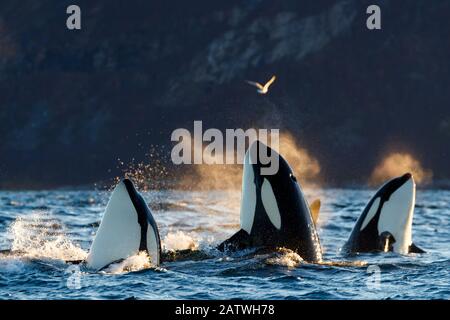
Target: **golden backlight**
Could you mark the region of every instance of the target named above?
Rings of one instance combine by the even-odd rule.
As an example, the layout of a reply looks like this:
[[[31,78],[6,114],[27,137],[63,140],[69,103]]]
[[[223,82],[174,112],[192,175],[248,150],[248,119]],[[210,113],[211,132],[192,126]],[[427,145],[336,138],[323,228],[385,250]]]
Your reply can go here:
[[[387,156],[376,166],[371,175],[369,182],[370,185],[375,186],[379,185],[390,179],[400,176],[408,172],[412,173],[416,182],[422,184],[431,183],[433,175],[432,171],[423,167],[421,163],[410,154],[406,153],[392,153]]]

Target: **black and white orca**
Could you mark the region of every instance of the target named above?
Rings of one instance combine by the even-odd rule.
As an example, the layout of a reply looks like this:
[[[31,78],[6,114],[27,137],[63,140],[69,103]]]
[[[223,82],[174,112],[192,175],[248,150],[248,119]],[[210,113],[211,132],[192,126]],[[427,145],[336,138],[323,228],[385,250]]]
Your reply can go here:
[[[381,251],[386,252],[392,251],[400,254],[415,253],[424,253],[424,251],[412,243],[412,225],[415,202],[416,187],[413,176],[409,173],[400,177],[390,180],[379,189],[367,205],[355,225],[349,239],[343,248],[343,252],[348,253]]]
[[[256,140],[247,151],[244,160],[240,214],[240,230],[230,238],[219,245],[218,249],[222,251],[229,250],[233,251],[253,247],[267,247],[271,248],[282,247],[296,251],[305,261],[317,262],[322,259],[321,247],[314,221],[309,205],[303,194],[302,190],[287,161],[274,150]],[[278,155],[279,163],[279,168],[275,175],[261,175],[261,168],[265,166],[260,159],[260,149],[271,158]],[[321,203],[315,202],[314,207],[314,216],[317,217],[317,212]]]
[[[147,252],[153,266],[157,266],[160,264],[161,248],[160,238],[157,225],[148,206],[142,196],[138,193],[130,179],[124,179],[115,188],[110,198],[94,240],[91,246],[86,262],[88,267],[97,270],[103,269],[110,264],[130,257],[142,251]]]

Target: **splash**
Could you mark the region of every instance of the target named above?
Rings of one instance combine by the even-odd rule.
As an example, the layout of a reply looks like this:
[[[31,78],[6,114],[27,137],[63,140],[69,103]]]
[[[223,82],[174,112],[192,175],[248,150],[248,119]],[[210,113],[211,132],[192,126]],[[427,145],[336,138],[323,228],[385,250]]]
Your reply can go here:
[[[118,159],[118,169],[122,171],[121,177],[116,177],[114,185],[118,183],[122,177],[130,178],[136,185],[138,189],[142,191],[167,189],[192,190],[238,190],[241,188],[242,170],[242,164],[206,164],[186,165],[176,168],[170,168],[170,152],[163,146],[152,146],[150,150],[146,155],[147,159],[143,162],[137,162],[134,160],[128,163]],[[304,186],[308,187],[317,186],[318,179],[321,169],[319,162],[309,151],[302,147],[300,147],[291,133],[287,132],[280,134],[279,147],[272,147],[285,157]],[[194,153],[200,153],[205,157],[209,155],[203,153],[204,145],[199,145],[194,143],[193,138],[189,141],[189,137],[184,137],[183,141],[190,142],[192,147],[191,150],[193,158]],[[213,155],[216,159],[225,159],[226,148],[223,148],[222,153]]]
[[[373,171],[369,180],[369,184],[373,186],[379,185],[387,180],[400,176],[408,172],[412,173],[416,182],[418,183],[427,184],[431,182],[433,175],[432,171],[425,168],[421,165],[421,163],[410,154],[406,153],[392,153],[383,159],[376,167]]]
[[[317,264],[325,266],[340,267],[364,267],[368,265],[368,262],[364,261],[320,261],[322,262],[318,262]]]
[[[163,146],[151,146],[149,151],[146,155],[146,160],[143,162],[137,162],[134,159],[130,162],[126,164],[123,160],[118,159],[118,169],[122,171],[122,177],[116,177],[114,185],[118,183],[123,177],[131,179],[139,190],[144,191],[166,189],[171,187],[171,176],[166,164],[168,154]]]
[[[84,260],[88,254],[84,250],[67,238],[63,231],[64,227],[56,220],[41,212],[37,212],[29,216],[17,218],[12,224],[9,229],[9,236],[12,240],[12,251],[20,252],[22,256],[34,258],[45,258],[65,260]]]
[[[186,249],[194,250],[198,249],[199,245],[199,240],[196,236],[192,234],[188,234],[181,231],[175,232],[169,232],[162,241],[164,250],[173,250],[171,251],[180,250],[188,250]]]
[[[299,255],[293,251],[285,248],[277,248],[276,251],[276,256],[271,258],[266,259],[266,264],[271,265],[285,266],[289,268],[293,268],[297,267],[304,262],[300,255]]]
[[[142,251],[137,254],[127,258],[119,262],[111,264],[107,268],[102,271],[103,273],[114,274],[119,274],[144,270],[149,268],[154,267],[151,263],[151,259],[145,251]]]
[[[302,259],[300,255],[289,249],[283,248],[277,248],[275,253],[275,257],[268,258],[265,262],[269,265],[273,265],[284,266],[290,268],[295,268],[303,264],[307,263]],[[368,263],[364,261],[325,261],[321,260],[323,261],[315,262],[314,264],[326,266],[337,267],[364,267],[368,265]]]

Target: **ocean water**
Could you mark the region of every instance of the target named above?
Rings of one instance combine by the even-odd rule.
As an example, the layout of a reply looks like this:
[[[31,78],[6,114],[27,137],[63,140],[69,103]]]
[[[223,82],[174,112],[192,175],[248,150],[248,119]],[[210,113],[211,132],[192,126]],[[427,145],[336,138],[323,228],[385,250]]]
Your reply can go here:
[[[392,253],[382,254],[362,254],[350,257],[341,254],[340,249],[347,239],[353,226],[374,190],[324,189],[305,191],[309,200],[321,198],[322,206],[318,224],[318,230],[324,253],[324,262],[320,264],[307,264],[294,252],[282,249],[269,253],[259,254],[248,251],[230,254],[219,253],[214,247],[239,229],[239,192],[217,191],[206,192],[162,191],[144,193],[159,226],[165,254],[170,257],[158,268],[148,267],[146,257],[136,256],[114,265],[101,272],[93,272],[83,267],[68,264],[64,261],[82,259],[86,256],[110,194],[104,191],[76,191],[0,192],[0,250],[14,249],[15,253],[7,252],[0,253],[0,299],[266,299],[450,299],[450,191],[430,190],[418,190],[413,227],[413,239],[416,244],[426,250],[426,254],[404,256]],[[180,249],[193,249],[193,253],[185,255],[168,254]]]

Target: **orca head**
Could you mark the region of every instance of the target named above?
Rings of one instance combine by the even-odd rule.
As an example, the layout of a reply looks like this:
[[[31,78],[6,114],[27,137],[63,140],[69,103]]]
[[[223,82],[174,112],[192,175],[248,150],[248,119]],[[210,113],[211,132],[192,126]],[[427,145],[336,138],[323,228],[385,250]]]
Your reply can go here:
[[[412,244],[412,225],[415,202],[416,187],[413,176],[409,172],[402,176],[395,178],[389,181],[381,187],[367,205],[355,226],[346,248],[352,251],[366,252],[369,251],[393,251],[402,254],[408,253]]]
[[[299,184],[291,168],[285,159],[274,150],[259,141],[255,141],[247,151],[244,160],[240,217],[240,226],[250,237],[254,246],[282,246],[297,252],[307,261],[317,261],[322,259],[319,239],[311,215],[310,209]],[[263,169],[275,165],[267,162],[268,159],[278,162],[278,170],[273,174],[264,174]]]
[[[99,270],[114,262],[127,258],[136,254],[141,251],[146,251],[150,258],[152,264],[156,266],[160,264],[161,247],[159,234],[157,226],[152,214],[145,201],[135,188],[131,180],[125,179],[115,187],[112,193],[86,260],[88,267]]]

